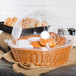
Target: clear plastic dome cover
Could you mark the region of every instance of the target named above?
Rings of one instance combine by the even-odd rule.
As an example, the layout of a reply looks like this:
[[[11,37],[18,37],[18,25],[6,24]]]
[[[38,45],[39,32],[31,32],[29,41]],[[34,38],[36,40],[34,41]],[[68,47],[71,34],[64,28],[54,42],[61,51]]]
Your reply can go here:
[[[12,31],[12,36],[14,39],[18,39],[20,37],[31,34],[38,34],[40,31],[45,30],[47,30],[48,26],[47,28],[48,25],[46,15],[43,11],[39,12],[41,11],[39,11],[35,12],[29,13],[23,16],[19,19],[18,20],[15,24]],[[40,30],[39,31],[40,28],[42,29]],[[43,27],[43,29],[42,28],[40,27]],[[37,29],[38,27],[39,29]]]
[[[56,30],[52,24],[52,26],[49,32],[48,28],[49,30],[50,19],[48,22],[47,19],[49,19],[45,11],[36,11],[38,12],[34,12],[26,14],[20,18],[18,19],[13,28],[12,33],[12,37],[14,37],[10,40],[5,42],[7,42],[9,46],[16,48],[32,49],[33,49],[48,50],[54,48],[58,48],[56,47],[60,48],[58,47],[63,47],[67,45],[71,45],[68,40],[64,37],[58,35],[54,32],[53,31],[52,29],[55,29],[56,32],[57,27]],[[28,36],[29,35],[31,36]]]

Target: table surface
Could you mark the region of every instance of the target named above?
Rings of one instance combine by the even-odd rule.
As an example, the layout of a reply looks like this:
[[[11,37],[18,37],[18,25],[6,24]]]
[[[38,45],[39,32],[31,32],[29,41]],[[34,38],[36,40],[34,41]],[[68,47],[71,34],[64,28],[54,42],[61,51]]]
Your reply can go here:
[[[50,71],[46,73],[41,74],[40,76],[76,76],[76,65],[70,65],[72,66],[63,67]],[[12,69],[12,63],[7,62],[5,59],[1,59],[0,62],[0,76],[6,76],[4,75],[9,76],[23,76],[25,75],[15,73]]]
[[[76,65],[72,65],[70,66],[64,67],[54,70],[50,71],[46,73],[41,74],[40,76],[76,76]]]
[[[12,68],[12,63],[7,62],[5,59],[1,59],[0,62],[0,76],[24,76],[24,75],[19,73],[19,74],[13,71]]]

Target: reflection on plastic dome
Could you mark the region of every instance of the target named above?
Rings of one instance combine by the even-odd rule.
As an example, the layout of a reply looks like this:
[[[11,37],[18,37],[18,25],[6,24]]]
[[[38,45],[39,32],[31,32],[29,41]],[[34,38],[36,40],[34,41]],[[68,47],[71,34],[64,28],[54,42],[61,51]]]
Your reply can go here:
[[[46,15],[44,14],[42,13],[44,12],[40,12],[38,11],[36,12],[35,12],[25,15],[18,20],[15,24],[12,32],[12,35],[14,39],[19,39],[17,38],[21,37],[32,34],[39,34],[44,30],[48,30],[48,26],[49,28],[47,21]]]
[[[21,17],[15,24],[12,31],[12,37],[14,37],[10,40],[5,42],[7,42],[9,46],[16,48],[32,49],[44,50],[48,51],[47,50],[54,48],[52,49],[56,48],[65,47],[66,45],[70,45],[70,44],[66,38],[58,35],[54,32],[50,31],[52,32],[48,32],[49,24],[48,26],[49,22],[48,23],[47,18],[45,12],[39,11],[36,12],[32,12],[34,13],[27,14]],[[54,27],[51,27],[51,29],[53,28],[54,30]]]

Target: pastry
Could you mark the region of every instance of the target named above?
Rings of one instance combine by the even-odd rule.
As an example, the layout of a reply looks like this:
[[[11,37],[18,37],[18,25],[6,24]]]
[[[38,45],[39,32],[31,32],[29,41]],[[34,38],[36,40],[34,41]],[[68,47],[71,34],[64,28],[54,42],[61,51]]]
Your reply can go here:
[[[16,17],[11,18],[13,19],[13,22],[15,22],[19,19]]]
[[[27,18],[22,20],[22,24],[23,28],[31,28],[36,27],[47,26],[47,24],[45,20],[42,24],[39,20],[36,19],[27,17]]]
[[[57,43],[58,43],[62,41],[62,37],[60,36],[58,36],[57,39]]]
[[[8,17],[10,18],[8,18],[4,21],[4,25],[9,25],[9,27],[12,23],[12,18]]]
[[[42,26],[48,26],[47,22],[45,21],[43,21]]]
[[[35,27],[36,21],[35,19],[30,19],[29,24],[30,24],[30,28]]]
[[[62,37],[62,43],[64,43],[65,45],[66,41],[65,37]]]
[[[57,40],[58,36],[57,34],[53,32],[49,32],[51,38],[53,38]]]
[[[30,28],[35,27],[35,20],[28,17],[27,18],[22,20],[22,24],[23,28]]]
[[[30,26],[28,21],[23,20],[22,23],[22,27],[25,28],[29,28]]]
[[[56,43],[54,38],[42,39],[42,37],[39,41],[40,45],[42,45],[44,48],[46,45],[47,44],[51,47],[55,45]]]
[[[48,44],[50,44],[48,45],[52,48],[53,47],[57,47],[65,44],[66,43],[66,39],[63,37],[59,36],[55,33],[53,32],[48,33],[50,34],[50,38],[46,39],[40,39],[39,41],[40,45],[45,47],[47,43]]]
[[[66,39],[64,37],[58,36],[57,41],[57,43],[63,42],[61,43],[66,43]]]
[[[64,37],[58,36],[56,43],[57,44],[53,47],[56,47],[66,44],[66,39]]]
[[[12,28],[18,19],[17,17],[9,18],[11,17],[7,18],[4,22],[4,25],[12,26]]]
[[[35,28],[36,27],[41,27],[42,25],[42,23],[40,21],[36,20]]]
[[[34,41],[30,44],[35,48],[41,48],[40,43],[39,45],[38,41]]]

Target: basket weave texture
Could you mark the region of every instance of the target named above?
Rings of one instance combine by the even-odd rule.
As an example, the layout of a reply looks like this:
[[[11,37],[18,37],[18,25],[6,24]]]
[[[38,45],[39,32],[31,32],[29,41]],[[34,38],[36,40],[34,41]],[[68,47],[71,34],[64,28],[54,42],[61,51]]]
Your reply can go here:
[[[67,46],[67,47],[55,49],[47,51],[31,50],[29,49],[19,49],[11,48],[13,55],[16,61],[21,62],[26,64],[31,63],[35,64],[37,66],[58,66],[67,62],[68,60],[70,50],[71,46]]]
[[[25,64],[32,63],[36,65],[37,66],[58,66],[63,64],[67,62],[69,57],[69,54],[71,49],[71,45],[66,45],[68,46],[62,47],[51,49],[47,51],[44,50],[44,51],[36,49],[28,49],[14,48],[11,47],[11,50],[15,60],[18,62],[21,62]]]

